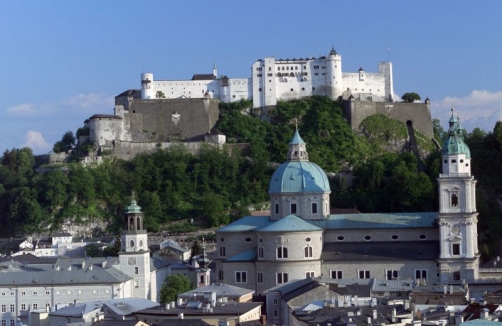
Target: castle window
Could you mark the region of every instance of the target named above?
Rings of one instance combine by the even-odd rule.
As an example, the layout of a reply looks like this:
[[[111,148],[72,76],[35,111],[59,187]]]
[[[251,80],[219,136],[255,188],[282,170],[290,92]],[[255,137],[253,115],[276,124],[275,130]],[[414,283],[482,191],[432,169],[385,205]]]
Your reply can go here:
[[[451,196],[451,206],[453,207],[457,207],[458,205],[458,197],[456,193],[452,193]]]
[[[369,279],[370,277],[370,271],[368,270],[359,270],[358,273],[358,278],[361,279]]]
[[[276,251],[277,251],[277,259],[287,259],[288,257],[288,248],[286,247],[278,247]]]
[[[262,90],[262,88],[259,88],[260,93]]]
[[[279,204],[275,204],[275,213],[276,215],[279,214]]]
[[[306,65],[305,67],[304,65],[303,69],[307,69]]]
[[[310,239],[312,238],[308,237],[304,240],[308,243],[312,240]]]
[[[243,271],[239,271],[235,272],[235,283],[247,283],[247,272]]]
[[[304,258],[312,258],[313,254],[313,250],[311,246],[307,246],[305,247],[304,248]]]
[[[343,241],[344,240],[344,236],[338,236],[337,239],[339,241]]]
[[[422,279],[427,280],[427,270],[423,269],[425,270],[415,270],[415,279]]]
[[[302,87],[302,91],[305,91],[305,89],[306,88]]]
[[[257,272],[257,283],[263,283],[263,272]]]
[[[252,241],[252,239],[248,237],[249,238],[245,238],[245,242],[249,242],[248,243]]]
[[[291,88],[290,91],[293,92],[293,88]]]
[[[224,238],[220,238],[220,242],[224,242],[226,240]]]
[[[393,240],[398,240],[399,238],[399,236],[397,235],[392,235],[391,238]]]
[[[460,244],[456,243],[454,244],[452,244],[452,254],[457,256],[460,255]]]
[[[262,76],[261,72],[260,74],[257,74],[257,77],[262,77]]]
[[[419,239],[424,240],[428,237],[424,234],[420,234],[422,235],[419,235]]]
[[[369,241],[373,238],[372,237],[368,235],[367,234],[364,238],[364,240]]]
[[[271,67],[269,67],[268,70],[271,71]]]
[[[221,282],[222,280],[223,282],[224,272],[223,270],[219,270],[218,273],[218,278]]]
[[[318,207],[317,203],[312,203],[311,207],[312,209],[312,214],[317,214],[318,212]]]
[[[386,270],[386,280],[391,280],[398,279],[399,275],[399,271],[397,270]]]
[[[340,270],[331,270],[330,273],[331,278],[334,279],[342,279],[343,277],[343,272]]]
[[[316,76],[320,75],[318,73],[314,73],[315,77]]]
[[[225,257],[226,255],[226,248],[223,246],[221,246],[219,251],[220,255],[220,257]]]
[[[451,163],[456,163],[456,161],[457,160],[453,159],[452,158]]]
[[[139,267],[134,267],[134,274],[138,275],[139,273]]]
[[[296,203],[292,203],[290,207],[290,214],[297,214],[297,205]]]
[[[315,87],[312,87],[312,91],[315,91]]]
[[[315,274],[315,272],[313,271],[308,271],[306,272],[305,273],[305,278],[313,278]]]
[[[264,249],[263,247],[259,247],[258,250],[258,258],[263,258],[264,256]]]
[[[277,273],[276,276],[276,284],[280,284],[287,283],[288,281],[288,273]]]

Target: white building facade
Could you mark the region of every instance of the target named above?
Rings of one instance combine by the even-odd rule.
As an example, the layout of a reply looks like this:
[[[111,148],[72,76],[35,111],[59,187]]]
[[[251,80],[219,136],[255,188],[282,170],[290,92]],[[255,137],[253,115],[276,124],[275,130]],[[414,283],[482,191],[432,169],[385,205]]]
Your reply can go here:
[[[250,78],[229,78],[225,76],[219,77],[215,67],[212,74],[196,75],[190,80],[154,80],[153,73],[141,73],[141,99],[148,99],[165,98],[169,99],[182,98],[203,98],[206,93],[213,98],[226,102],[232,102],[244,99],[252,99],[254,108],[273,106],[280,100],[289,100],[316,95],[327,96],[334,100],[343,95],[352,95],[367,98],[373,101],[393,101],[393,88],[392,65],[389,61],[379,63],[377,72],[366,72],[361,68],[357,73],[342,72],[342,56],[332,49],[328,55],[317,58],[279,59],[268,57],[259,60],[252,64],[252,74]]]

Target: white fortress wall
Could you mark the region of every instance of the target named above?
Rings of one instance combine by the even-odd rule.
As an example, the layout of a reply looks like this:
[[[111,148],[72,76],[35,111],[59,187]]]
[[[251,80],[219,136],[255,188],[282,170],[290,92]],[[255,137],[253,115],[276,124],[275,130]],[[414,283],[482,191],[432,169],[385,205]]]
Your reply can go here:
[[[343,73],[342,75],[344,90],[350,90],[352,94],[365,93],[370,93],[381,97],[385,97],[385,75],[378,73],[365,73],[362,80],[359,73]]]
[[[227,80],[229,81],[228,86],[228,96],[226,101],[223,95],[223,91],[226,87],[221,87],[222,91],[219,93],[222,95],[221,100],[224,102],[232,102],[239,101],[242,99],[250,99],[252,92],[252,82],[250,78],[234,78]]]
[[[184,96],[188,98],[203,98],[205,93],[208,91],[211,95],[212,98],[219,98],[220,94],[220,87],[219,80],[172,80],[168,81],[167,80],[163,81],[154,81],[153,84],[154,91],[154,95],[159,91],[164,92],[165,98],[170,99],[179,98]]]

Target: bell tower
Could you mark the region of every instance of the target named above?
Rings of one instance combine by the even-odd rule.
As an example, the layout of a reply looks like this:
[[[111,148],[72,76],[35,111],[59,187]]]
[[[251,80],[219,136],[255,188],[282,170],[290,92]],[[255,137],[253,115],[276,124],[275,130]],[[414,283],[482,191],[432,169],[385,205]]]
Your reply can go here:
[[[138,206],[136,200],[132,199],[130,205],[126,207],[125,218],[126,226],[126,230],[121,233],[121,249],[119,256],[120,270],[134,279],[133,292],[134,297],[150,299],[150,253],[147,244],[147,232],[144,226],[144,217],[140,206]]]
[[[449,124],[448,135],[443,145],[442,154],[442,172],[438,177],[439,192],[439,207],[440,253],[439,264],[441,283],[463,280],[471,281],[478,278],[479,260],[477,237],[476,188],[476,181],[472,175],[470,165],[471,157],[469,147],[464,143],[463,130],[452,109],[452,114]]]

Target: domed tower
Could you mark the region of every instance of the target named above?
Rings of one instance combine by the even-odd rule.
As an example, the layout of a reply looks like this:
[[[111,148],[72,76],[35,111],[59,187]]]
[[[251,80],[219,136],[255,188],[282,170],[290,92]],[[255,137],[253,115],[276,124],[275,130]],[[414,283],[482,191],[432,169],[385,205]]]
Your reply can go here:
[[[329,215],[330,205],[329,201],[330,187],[326,173],[317,165],[309,161],[305,143],[296,129],[293,137],[289,144],[288,158],[287,162],[283,163],[274,173],[271,178],[269,188],[269,192],[271,204],[271,220],[277,220],[287,215],[293,214],[307,220],[311,220],[326,219]]]
[[[142,73],[141,76],[141,99],[154,99],[155,97],[155,93],[153,85],[153,74],[151,73]]]
[[[197,260],[198,266],[199,266],[197,270],[197,287],[202,287],[206,286],[210,284],[210,274],[211,270],[209,267],[210,260],[208,258],[206,252],[206,247],[203,239],[202,252]]]
[[[133,291],[134,297],[145,298],[149,299],[150,289],[150,253],[147,244],[147,232],[143,225],[144,219],[143,212],[141,212],[141,207],[137,205],[136,200],[132,199],[130,206],[126,207],[125,217],[126,223],[126,230],[121,233],[121,251],[119,255],[120,270],[134,279],[134,287]]]
[[[337,53],[333,47],[326,58],[326,68],[327,72],[326,79],[326,88],[328,92],[327,96],[333,100],[337,100],[339,96],[341,96],[343,92],[342,71],[342,67],[341,56]]]
[[[443,283],[464,279],[471,281],[478,278],[479,257],[477,239],[477,223],[475,179],[471,174],[470,163],[471,157],[469,147],[464,143],[463,129],[451,110],[452,114],[449,124],[448,136],[443,145],[442,156],[442,167],[443,171],[438,178],[439,190],[439,213],[440,243],[440,256],[439,260],[441,279]]]

